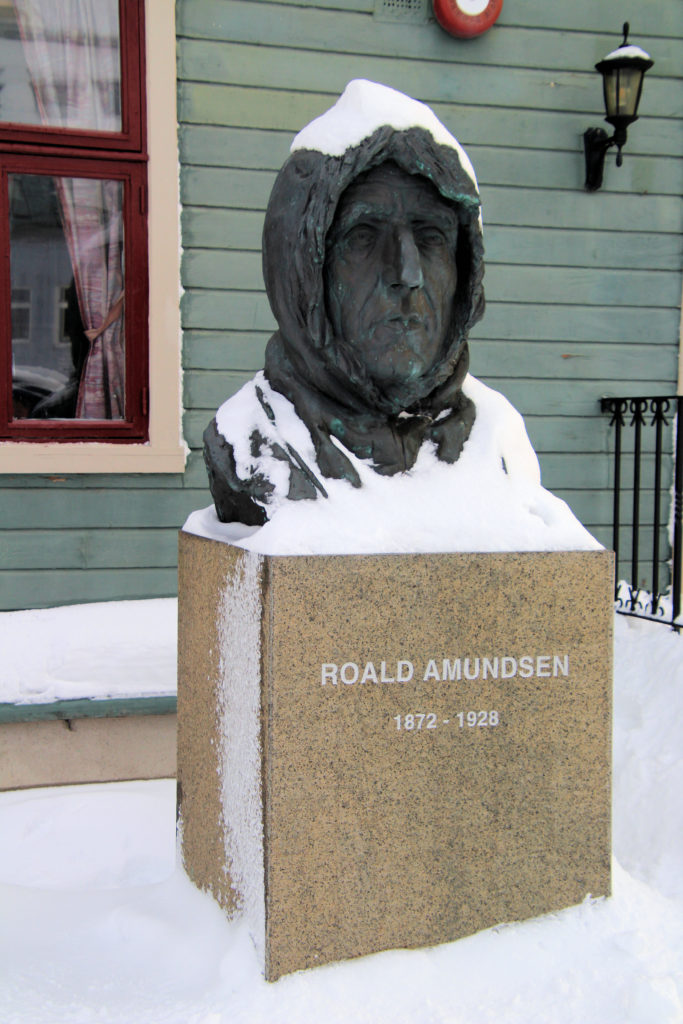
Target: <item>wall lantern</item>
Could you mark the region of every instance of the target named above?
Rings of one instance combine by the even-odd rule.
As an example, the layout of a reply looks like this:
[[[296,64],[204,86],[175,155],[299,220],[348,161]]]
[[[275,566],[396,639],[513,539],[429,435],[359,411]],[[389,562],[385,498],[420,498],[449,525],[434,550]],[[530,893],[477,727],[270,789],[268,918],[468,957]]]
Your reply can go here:
[[[606,131],[600,127],[587,129],[583,135],[586,172],[585,189],[594,192],[602,186],[604,160],[608,147],[617,146],[616,165],[622,166],[622,150],[627,138],[627,126],[636,120],[645,72],[655,63],[644,50],[627,42],[629,22],[623,24],[623,43],[594,66],[603,76],[604,101],[606,113],[605,120],[615,128],[613,137],[608,137]]]

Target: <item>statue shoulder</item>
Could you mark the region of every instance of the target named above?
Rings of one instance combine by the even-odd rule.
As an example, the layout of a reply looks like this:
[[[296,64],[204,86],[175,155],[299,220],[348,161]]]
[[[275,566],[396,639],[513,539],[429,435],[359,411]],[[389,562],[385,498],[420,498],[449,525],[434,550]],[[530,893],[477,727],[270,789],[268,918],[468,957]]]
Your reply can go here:
[[[223,522],[239,522],[249,525],[263,525],[277,505],[285,499],[316,498],[323,490],[310,466],[316,464],[313,445],[309,432],[287,398],[272,389],[261,371],[222,405],[204,433],[204,455],[212,494],[219,519]]]

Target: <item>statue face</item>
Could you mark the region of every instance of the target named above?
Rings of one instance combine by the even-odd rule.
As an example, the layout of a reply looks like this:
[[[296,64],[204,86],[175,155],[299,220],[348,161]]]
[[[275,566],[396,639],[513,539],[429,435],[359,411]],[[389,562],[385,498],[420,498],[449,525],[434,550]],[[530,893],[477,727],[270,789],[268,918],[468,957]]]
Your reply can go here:
[[[351,349],[369,376],[388,398],[400,398],[402,393],[423,397],[409,386],[429,371],[440,359],[450,324],[457,282],[456,251],[458,220],[456,211],[443,200],[435,187],[425,179],[407,174],[392,163],[384,163],[361,177],[343,193],[329,234],[325,271],[325,295],[327,310],[336,338]]]

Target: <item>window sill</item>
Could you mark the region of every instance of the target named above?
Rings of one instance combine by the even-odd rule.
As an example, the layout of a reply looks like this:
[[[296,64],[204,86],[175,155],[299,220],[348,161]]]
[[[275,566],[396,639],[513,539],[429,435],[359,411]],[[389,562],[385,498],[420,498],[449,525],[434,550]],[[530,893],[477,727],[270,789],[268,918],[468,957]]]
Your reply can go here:
[[[184,446],[144,444],[73,443],[53,444],[22,442],[0,443],[0,474],[46,474],[63,473],[67,474],[146,473],[183,473],[188,449]]]

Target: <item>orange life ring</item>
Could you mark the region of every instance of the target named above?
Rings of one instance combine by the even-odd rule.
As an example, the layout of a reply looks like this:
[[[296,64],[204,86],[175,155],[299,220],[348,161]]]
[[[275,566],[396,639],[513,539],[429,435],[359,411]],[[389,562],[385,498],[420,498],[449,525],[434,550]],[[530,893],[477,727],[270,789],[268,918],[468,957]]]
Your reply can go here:
[[[470,38],[480,35],[489,29],[498,18],[502,10],[503,0],[433,0],[433,7],[436,20],[448,33],[461,38]]]

